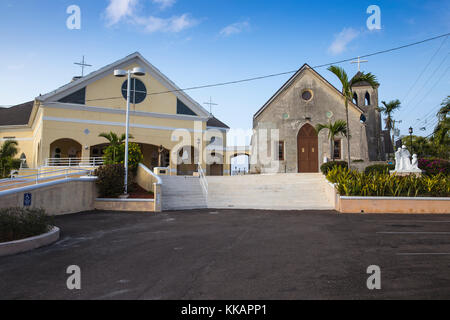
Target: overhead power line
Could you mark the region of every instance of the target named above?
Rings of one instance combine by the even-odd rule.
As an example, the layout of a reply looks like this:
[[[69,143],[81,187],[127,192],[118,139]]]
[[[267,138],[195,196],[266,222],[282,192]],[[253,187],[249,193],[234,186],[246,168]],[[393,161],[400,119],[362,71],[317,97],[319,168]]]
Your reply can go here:
[[[417,84],[428,68],[431,64],[434,59],[440,51],[448,38],[448,36],[444,38],[440,46],[439,47],[432,56],[430,60],[426,65],[416,80],[407,92],[405,96],[402,101],[406,102],[406,99]]]
[[[292,74],[296,73],[298,69],[294,70],[266,75],[237,80],[197,86],[180,89],[163,91],[151,93],[147,93],[147,96],[151,96],[155,95],[171,93],[176,92],[181,92],[202,89],[223,86],[248,82],[260,80]],[[351,62],[352,60],[370,57],[387,53],[399,50],[421,44],[445,37],[449,36],[450,33],[446,33],[441,35],[419,41],[405,45],[375,52],[360,56],[324,64],[318,65],[311,68],[316,69],[321,68],[333,65],[341,64],[347,62]],[[118,99],[122,98],[122,96],[116,97],[93,99],[86,101],[96,101]]]

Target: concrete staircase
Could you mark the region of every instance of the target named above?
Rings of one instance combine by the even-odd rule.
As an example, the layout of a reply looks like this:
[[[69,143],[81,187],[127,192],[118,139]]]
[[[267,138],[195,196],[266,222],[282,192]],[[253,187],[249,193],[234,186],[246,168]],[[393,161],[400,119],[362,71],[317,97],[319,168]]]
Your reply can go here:
[[[325,177],[321,173],[314,174],[285,174],[263,175],[255,175],[224,177],[207,177],[209,187],[208,190],[208,208],[212,208],[221,209],[226,208],[249,209],[286,210],[334,210],[334,206],[325,191],[327,184]]]
[[[162,180],[162,211],[179,210],[183,210],[207,208],[207,203],[206,196],[200,184],[200,180],[198,177],[186,176],[160,176]]]
[[[224,177],[207,177],[208,185],[208,196],[204,194],[199,177],[161,176],[163,183],[162,188],[163,210],[180,210],[204,208],[227,209],[233,208],[238,209],[294,210],[334,210],[334,206],[326,191],[327,183],[323,174],[289,174],[255,175]]]

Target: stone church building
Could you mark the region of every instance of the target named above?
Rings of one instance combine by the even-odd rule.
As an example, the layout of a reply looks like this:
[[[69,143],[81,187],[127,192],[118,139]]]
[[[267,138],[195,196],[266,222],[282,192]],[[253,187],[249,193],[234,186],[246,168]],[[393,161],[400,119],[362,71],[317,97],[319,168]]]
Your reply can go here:
[[[314,128],[319,123],[323,124],[346,119],[345,108],[345,100],[342,93],[306,63],[274,94],[254,116],[253,121],[253,127],[251,168],[254,173],[280,173],[319,172],[320,165],[332,158],[328,136],[328,129],[317,134]],[[351,139],[351,159],[367,162],[385,160],[385,141],[390,136],[381,130],[381,116],[378,110],[378,88],[373,88],[367,83],[360,83],[353,88],[354,98],[349,104],[349,123]],[[335,139],[334,156],[335,160],[347,160],[347,139],[338,135]]]

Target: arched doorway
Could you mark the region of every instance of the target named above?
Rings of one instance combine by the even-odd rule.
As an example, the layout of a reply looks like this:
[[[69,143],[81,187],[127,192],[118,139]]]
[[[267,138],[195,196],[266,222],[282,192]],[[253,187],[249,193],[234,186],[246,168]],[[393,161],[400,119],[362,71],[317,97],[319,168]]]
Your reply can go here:
[[[315,173],[319,171],[318,164],[318,136],[313,126],[309,124],[305,124],[301,129],[298,134],[297,140],[298,160],[298,173]]]
[[[82,149],[82,145],[78,142],[72,139],[68,138],[64,138],[54,141],[50,146],[50,158],[47,165],[51,166],[72,165],[76,165],[81,162]]]

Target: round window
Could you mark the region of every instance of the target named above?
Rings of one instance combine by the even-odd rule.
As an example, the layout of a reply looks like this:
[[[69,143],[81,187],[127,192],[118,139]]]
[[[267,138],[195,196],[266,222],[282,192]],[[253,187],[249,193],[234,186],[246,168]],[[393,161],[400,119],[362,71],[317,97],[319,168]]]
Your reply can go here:
[[[308,101],[312,99],[312,92],[310,90],[306,90],[304,91],[303,91],[302,95],[302,99],[306,101]]]
[[[147,95],[147,91],[144,83],[138,79],[133,78],[131,81],[130,94],[130,103],[137,104],[138,104],[144,101]],[[127,97],[127,85],[128,81],[127,80],[123,83],[122,88],[122,94],[125,100]]]

